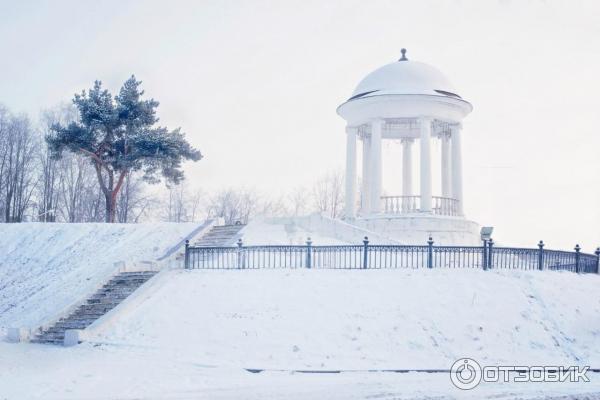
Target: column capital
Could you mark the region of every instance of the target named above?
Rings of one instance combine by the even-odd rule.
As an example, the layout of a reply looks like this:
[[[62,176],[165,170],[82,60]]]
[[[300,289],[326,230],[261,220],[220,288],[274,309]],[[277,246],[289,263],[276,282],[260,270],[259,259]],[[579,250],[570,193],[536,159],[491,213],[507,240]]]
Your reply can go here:
[[[401,138],[401,144],[406,145],[404,144],[409,145],[413,143],[414,143],[415,139],[413,138]]]

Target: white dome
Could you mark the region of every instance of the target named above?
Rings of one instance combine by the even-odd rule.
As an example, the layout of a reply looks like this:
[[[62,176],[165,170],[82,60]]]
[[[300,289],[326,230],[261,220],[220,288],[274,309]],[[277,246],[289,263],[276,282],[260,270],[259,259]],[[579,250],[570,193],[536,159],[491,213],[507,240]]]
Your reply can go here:
[[[424,63],[402,59],[399,61],[391,63],[377,69],[365,77],[358,85],[354,91],[350,100],[381,95],[430,95],[460,98],[456,91],[445,76],[437,69]]]

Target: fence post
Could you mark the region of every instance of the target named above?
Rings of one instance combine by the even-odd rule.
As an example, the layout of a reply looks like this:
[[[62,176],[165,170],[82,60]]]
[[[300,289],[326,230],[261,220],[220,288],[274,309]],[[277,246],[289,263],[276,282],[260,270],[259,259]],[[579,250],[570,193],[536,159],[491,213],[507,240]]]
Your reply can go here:
[[[596,259],[597,257],[596,268],[596,272],[597,274],[600,273],[600,247],[598,247],[595,251]]]
[[[576,253],[575,256],[575,272],[578,273],[580,272],[580,252],[581,248],[580,247],[577,243],[574,249]]]
[[[544,252],[543,247],[544,249],[544,244],[543,240],[540,240],[538,244],[539,251],[538,254],[538,270],[543,270],[543,258]]]
[[[365,236],[363,242],[363,269],[369,268],[368,267],[368,247],[369,241],[367,236]]]
[[[494,243],[492,238],[490,238],[488,242],[488,252],[487,269],[489,270],[493,268],[493,251],[492,253]]]
[[[238,249],[237,250],[237,267],[238,269],[242,269],[245,267],[243,261],[242,251],[243,243],[242,238],[239,238],[237,242]]]
[[[433,268],[433,246],[434,242],[431,236],[429,236],[429,238],[427,242],[428,246],[428,250],[427,265],[428,268]]]
[[[487,267],[488,258],[487,251],[488,246],[487,245],[488,240],[484,238],[483,243],[483,250],[482,254],[483,260],[483,269],[485,272],[488,268]]]
[[[308,237],[306,243],[307,248],[306,261],[306,268],[310,269],[311,267],[312,269],[312,241],[310,237]]]
[[[187,269],[189,268],[189,240],[186,240],[185,243],[185,247],[184,264],[184,268]]]

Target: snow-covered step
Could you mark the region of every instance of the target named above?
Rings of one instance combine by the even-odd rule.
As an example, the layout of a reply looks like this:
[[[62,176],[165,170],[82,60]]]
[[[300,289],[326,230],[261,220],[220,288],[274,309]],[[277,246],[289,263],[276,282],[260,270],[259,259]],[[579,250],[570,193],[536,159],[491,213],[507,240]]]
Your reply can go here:
[[[90,325],[99,318],[114,308],[149,279],[157,273],[154,271],[143,271],[141,272],[126,272],[120,273],[111,279],[101,288],[95,293],[87,299],[67,317],[61,319],[51,326],[34,337],[31,341],[35,343],[50,344],[63,344],[66,329],[84,329]]]
[[[190,244],[196,247],[221,247],[234,245],[238,237],[240,231],[245,225],[238,224],[236,225],[213,226],[210,231],[205,234],[198,240]],[[184,257],[183,253],[176,258],[181,261]]]
[[[224,226],[214,226],[210,231],[197,241],[194,244],[194,246],[206,247],[213,246],[225,246],[234,244],[236,238],[239,232],[245,225],[226,225]]]

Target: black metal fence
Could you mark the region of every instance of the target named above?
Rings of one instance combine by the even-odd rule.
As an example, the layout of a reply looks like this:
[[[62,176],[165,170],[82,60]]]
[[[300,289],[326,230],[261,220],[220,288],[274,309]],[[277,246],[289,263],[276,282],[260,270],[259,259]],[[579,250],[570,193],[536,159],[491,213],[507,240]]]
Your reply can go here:
[[[193,247],[186,242],[184,263],[186,269],[237,269],[294,268],[345,269],[442,268],[479,268],[484,270],[498,269],[539,270],[561,270],[579,273],[598,273],[600,264],[600,248],[593,254],[582,253],[578,244],[573,251],[546,250],[542,241],[538,243],[537,248],[524,248],[496,247],[491,239],[483,242],[483,246],[435,246],[431,237],[424,246],[396,245],[371,245],[365,236],[362,245],[339,245],[315,246],[309,238],[305,245],[282,245],[244,246],[241,240],[233,247]]]

